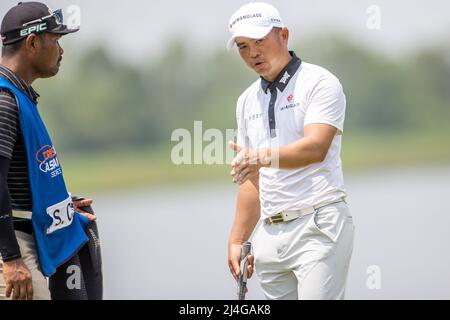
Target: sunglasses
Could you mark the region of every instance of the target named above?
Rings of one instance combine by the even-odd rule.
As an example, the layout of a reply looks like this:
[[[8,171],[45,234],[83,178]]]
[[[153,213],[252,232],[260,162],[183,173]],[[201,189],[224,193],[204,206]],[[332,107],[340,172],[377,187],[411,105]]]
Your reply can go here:
[[[43,22],[52,18],[54,18],[56,23],[58,26],[63,24],[63,13],[62,9],[58,9],[54,11],[51,14],[38,19],[33,20],[29,22],[23,24],[22,26],[25,27],[36,23]]]

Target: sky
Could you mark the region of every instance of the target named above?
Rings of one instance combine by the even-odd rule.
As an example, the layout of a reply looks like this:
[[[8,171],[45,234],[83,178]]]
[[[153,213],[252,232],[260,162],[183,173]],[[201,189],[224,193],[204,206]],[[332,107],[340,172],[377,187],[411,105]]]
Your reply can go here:
[[[82,48],[98,43],[105,44],[113,55],[122,56],[126,47],[126,58],[132,61],[138,61],[143,57],[156,55],[163,51],[167,43],[174,38],[185,40],[190,48],[202,52],[224,48],[229,35],[227,27],[231,14],[248,1],[237,0],[217,1],[197,0],[187,1],[175,0],[169,1],[121,0],[49,0],[46,2],[52,9],[63,8],[66,17],[74,19],[75,11],[79,11],[80,32],[63,40],[72,47]],[[437,45],[447,43],[450,38],[450,2],[443,0],[418,1],[406,0],[391,1],[387,0],[327,0],[305,1],[272,0],[268,2],[277,7],[285,23],[291,31],[291,37],[296,43],[322,35],[332,33],[342,34],[363,45],[393,56],[400,56],[417,48]],[[9,8],[18,2],[10,0],[2,0],[0,4],[0,12],[3,16]]]

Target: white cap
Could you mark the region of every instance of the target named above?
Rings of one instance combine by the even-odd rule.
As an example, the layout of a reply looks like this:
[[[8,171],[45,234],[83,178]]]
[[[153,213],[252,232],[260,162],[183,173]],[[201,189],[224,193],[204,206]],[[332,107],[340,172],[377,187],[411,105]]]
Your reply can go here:
[[[261,2],[251,2],[241,7],[231,16],[229,24],[229,30],[232,34],[232,35],[227,44],[227,48],[231,49],[235,42],[235,38],[241,36],[253,39],[260,39],[266,36],[271,31],[273,27],[283,28],[284,26],[279,13],[276,8],[269,4]]]

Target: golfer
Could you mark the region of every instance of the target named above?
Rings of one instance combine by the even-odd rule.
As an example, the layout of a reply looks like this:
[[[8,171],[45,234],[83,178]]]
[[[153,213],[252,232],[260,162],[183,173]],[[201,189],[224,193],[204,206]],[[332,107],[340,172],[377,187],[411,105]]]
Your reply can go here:
[[[239,274],[239,259],[243,242],[249,239],[253,233],[253,256],[249,258],[248,273],[252,274],[254,268],[260,280],[261,286],[267,299],[343,299],[353,245],[354,225],[347,204],[340,155],[342,136],[344,129],[346,101],[341,84],[334,75],[322,67],[304,62],[292,51],[288,50],[289,31],[285,26],[277,9],[267,3],[250,3],[241,7],[230,19],[229,28],[232,35],[228,43],[229,49],[235,45],[242,59],[259,77],[238,99],[236,112],[238,131],[238,141],[230,146],[238,153],[232,164],[231,174],[234,182],[239,184],[236,215],[229,240],[228,264],[235,279]]]

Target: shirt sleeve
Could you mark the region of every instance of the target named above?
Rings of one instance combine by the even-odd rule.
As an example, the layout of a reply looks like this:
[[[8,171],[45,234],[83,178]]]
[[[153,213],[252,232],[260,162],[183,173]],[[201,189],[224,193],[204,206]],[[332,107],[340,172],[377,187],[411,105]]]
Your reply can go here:
[[[15,99],[13,95],[8,91],[4,90],[0,90],[0,155],[6,158],[11,160],[15,143],[17,138],[19,119],[17,104]]]
[[[329,76],[331,77],[323,77],[314,88],[310,96],[304,122],[305,126],[309,124],[320,123],[330,125],[338,129],[338,134],[342,134],[344,128],[344,124],[346,105],[346,98],[342,86],[337,78]]]
[[[21,257],[20,249],[17,240],[14,230],[13,220],[10,213],[12,212],[10,196],[7,181],[7,177],[10,164],[10,160],[1,156],[0,157],[0,252],[2,260],[5,262],[16,259]]]

